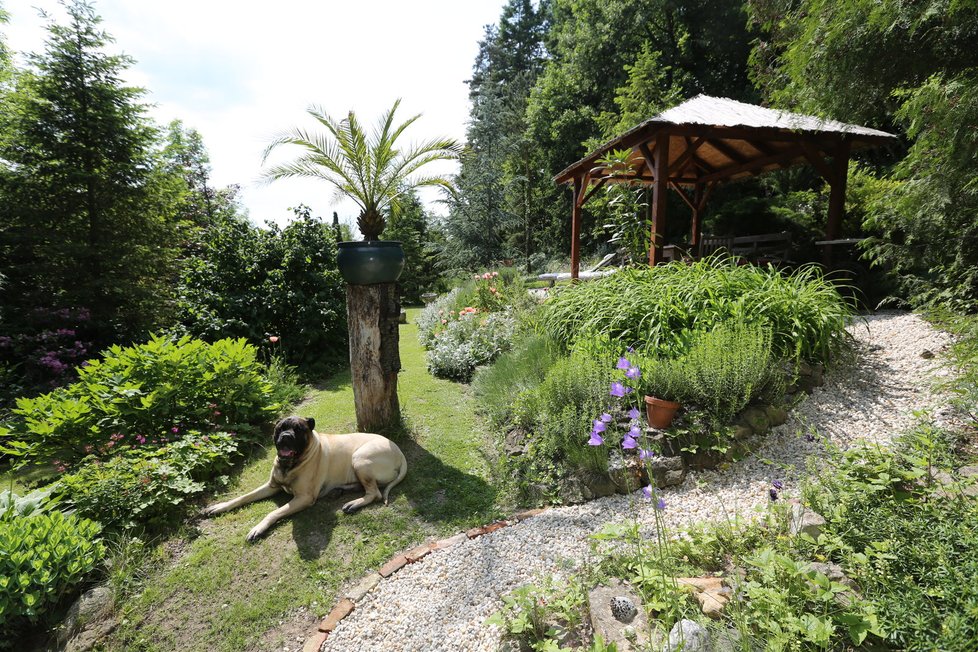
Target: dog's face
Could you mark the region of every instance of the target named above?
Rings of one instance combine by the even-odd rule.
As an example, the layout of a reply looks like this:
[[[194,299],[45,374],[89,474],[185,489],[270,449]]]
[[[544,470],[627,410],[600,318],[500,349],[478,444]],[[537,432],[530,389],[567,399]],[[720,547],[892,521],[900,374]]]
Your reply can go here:
[[[274,433],[274,443],[276,447],[279,462],[287,466],[294,464],[306,449],[313,436],[315,422],[314,418],[305,418],[292,416],[283,419],[276,425]]]

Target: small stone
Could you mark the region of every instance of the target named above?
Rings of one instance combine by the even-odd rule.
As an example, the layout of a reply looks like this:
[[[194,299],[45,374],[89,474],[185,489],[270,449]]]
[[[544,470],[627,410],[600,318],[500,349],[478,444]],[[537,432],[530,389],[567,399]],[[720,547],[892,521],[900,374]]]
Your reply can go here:
[[[378,573],[374,572],[365,576],[352,588],[346,593],[345,597],[351,601],[358,602],[378,585],[383,577]]]
[[[491,523],[483,528],[483,534],[489,534],[496,531],[508,526],[508,522],[502,520]]]
[[[936,355],[931,351],[927,349],[925,349],[920,353],[920,357],[924,359],[933,359]]]
[[[697,622],[684,619],[675,624],[669,634],[666,652],[711,652],[711,639],[709,631]]]
[[[610,601],[610,606],[611,612],[615,619],[624,623],[630,623],[637,613],[637,609],[633,601],[626,596],[613,596]]]
[[[319,632],[305,641],[301,652],[319,652],[329,636],[327,632]]]
[[[790,533],[796,536],[803,533],[808,535],[817,540],[826,521],[821,515],[810,509],[799,504],[793,504],[791,507],[791,516],[789,528]]]
[[[400,554],[390,560],[379,570],[379,574],[383,577],[388,577],[402,568],[409,562],[404,554]]]
[[[515,428],[506,433],[504,444],[504,450],[508,456],[519,456],[528,452],[528,443],[527,434],[525,430],[519,428]]]
[[[332,632],[340,622],[354,610],[355,606],[353,601],[345,598],[339,602],[321,622],[318,629],[322,632]]]

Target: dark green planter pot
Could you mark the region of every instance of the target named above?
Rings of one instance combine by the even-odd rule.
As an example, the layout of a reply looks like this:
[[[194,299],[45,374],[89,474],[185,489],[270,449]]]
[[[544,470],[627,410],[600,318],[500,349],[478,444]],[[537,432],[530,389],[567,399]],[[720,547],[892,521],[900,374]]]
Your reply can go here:
[[[354,285],[364,285],[395,282],[399,277],[404,267],[405,257],[401,243],[397,241],[355,241],[338,243],[337,263],[340,272],[347,283]]]

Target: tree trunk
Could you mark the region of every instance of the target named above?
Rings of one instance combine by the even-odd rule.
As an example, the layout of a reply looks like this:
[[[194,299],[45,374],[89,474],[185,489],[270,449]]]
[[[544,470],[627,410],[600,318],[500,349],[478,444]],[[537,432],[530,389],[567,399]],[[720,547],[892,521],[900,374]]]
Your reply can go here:
[[[400,423],[400,415],[397,391],[397,374],[400,369],[398,324],[400,312],[397,283],[383,283],[368,285],[347,285],[347,301],[352,379],[358,432],[377,432]]]

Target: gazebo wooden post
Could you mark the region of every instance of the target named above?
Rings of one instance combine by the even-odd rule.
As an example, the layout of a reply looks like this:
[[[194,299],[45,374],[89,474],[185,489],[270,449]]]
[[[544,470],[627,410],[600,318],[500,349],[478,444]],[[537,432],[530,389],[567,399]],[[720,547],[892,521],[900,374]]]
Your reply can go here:
[[[662,248],[666,225],[667,194],[668,184],[669,154],[669,135],[660,131],[656,136],[652,164],[654,179],[652,191],[652,201],[650,202],[652,223],[650,240],[649,259],[650,267],[662,262],[663,255]]]
[[[695,249],[699,244],[701,233],[701,217],[704,201],[703,185],[699,183],[694,185],[691,228],[691,249]]]
[[[845,200],[847,185],[848,166],[851,146],[850,142],[844,139],[837,148],[831,165],[832,171],[832,177],[829,181],[830,185],[830,194],[826,227],[826,240],[832,240],[838,239],[845,210]],[[825,245],[823,253],[823,262],[827,268],[832,265],[832,245]]]
[[[579,176],[574,178],[573,186],[572,205],[571,252],[571,279],[575,280],[579,278],[580,257],[580,234],[582,205],[583,181],[582,177]]]

